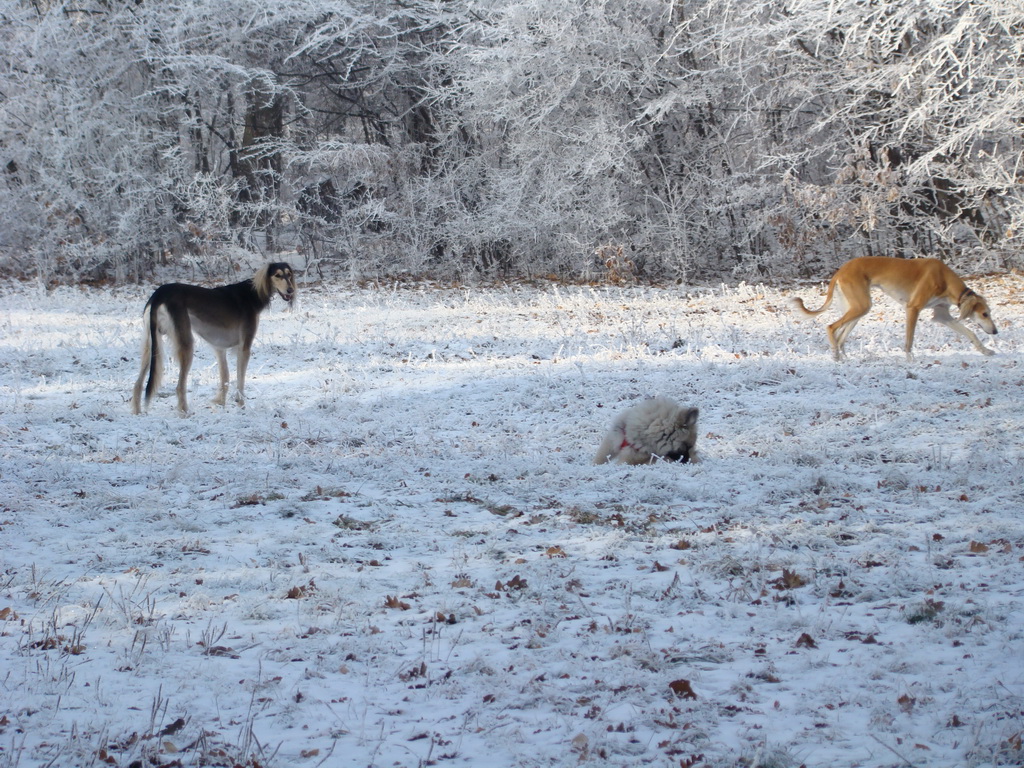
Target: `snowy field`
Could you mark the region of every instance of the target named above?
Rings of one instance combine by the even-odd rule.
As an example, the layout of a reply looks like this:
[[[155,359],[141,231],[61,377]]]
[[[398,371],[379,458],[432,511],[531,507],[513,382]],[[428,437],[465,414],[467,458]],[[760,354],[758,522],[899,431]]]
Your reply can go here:
[[[212,407],[217,365],[209,347],[199,346],[190,389],[193,414],[179,419],[168,384],[145,416],[131,416],[127,400],[137,369],[142,306],[151,289],[7,289],[0,312],[0,768],[48,766],[672,766],[987,766],[1024,764],[1024,365],[1024,279],[1010,274],[968,281],[989,298],[1000,332],[987,359],[940,325],[921,323],[913,363],[902,356],[903,311],[884,298],[851,337],[847,363],[831,361],[822,318],[798,318],[786,305],[791,292],[754,286],[696,289],[550,287],[478,289],[304,286],[293,313],[277,299],[263,319],[249,371],[246,409]],[[658,393],[701,408],[699,465],[594,466],[593,452],[616,410]],[[818,307],[820,285],[794,291]]]

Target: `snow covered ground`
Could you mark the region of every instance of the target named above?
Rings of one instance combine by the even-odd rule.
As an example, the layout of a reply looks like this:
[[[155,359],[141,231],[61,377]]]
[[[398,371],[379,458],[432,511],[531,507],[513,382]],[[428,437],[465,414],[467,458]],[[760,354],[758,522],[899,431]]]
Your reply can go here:
[[[1000,332],[987,359],[944,328],[923,322],[911,364],[902,356],[903,311],[884,298],[850,338],[848,363],[831,361],[822,319],[799,318],[786,306],[790,291],[750,286],[697,289],[600,287],[483,288],[306,286],[293,313],[276,301],[263,319],[249,371],[247,407],[212,407],[217,368],[210,348],[200,345],[190,389],[193,414],[177,418],[168,384],[145,416],[132,417],[126,400],[135,377],[145,290],[7,288],[0,311],[0,767],[69,766],[800,766],[979,766],[1024,764],[1024,497],[1022,447],[1024,279],[1010,274],[969,281],[990,299]],[[617,409],[658,393],[701,407],[700,465],[594,466],[591,456]],[[820,286],[795,291],[818,306]]]

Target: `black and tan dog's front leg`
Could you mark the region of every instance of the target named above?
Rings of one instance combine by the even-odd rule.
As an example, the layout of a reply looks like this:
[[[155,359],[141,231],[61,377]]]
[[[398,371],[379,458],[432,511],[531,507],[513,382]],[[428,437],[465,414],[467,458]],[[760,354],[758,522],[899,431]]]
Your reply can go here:
[[[244,387],[248,363],[251,355],[251,347],[248,343],[238,346],[237,353],[236,393],[235,400],[240,406],[244,407],[245,403]]]

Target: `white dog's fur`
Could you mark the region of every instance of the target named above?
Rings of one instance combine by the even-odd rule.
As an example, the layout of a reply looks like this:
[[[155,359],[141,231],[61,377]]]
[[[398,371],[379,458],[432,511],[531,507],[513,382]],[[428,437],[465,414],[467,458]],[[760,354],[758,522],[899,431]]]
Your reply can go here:
[[[670,399],[659,397],[644,401],[622,412],[616,416],[594,459],[595,464],[614,462],[634,465],[652,463],[657,460],[688,462],[696,461],[695,445],[697,436],[696,427],[699,409],[682,407]]]

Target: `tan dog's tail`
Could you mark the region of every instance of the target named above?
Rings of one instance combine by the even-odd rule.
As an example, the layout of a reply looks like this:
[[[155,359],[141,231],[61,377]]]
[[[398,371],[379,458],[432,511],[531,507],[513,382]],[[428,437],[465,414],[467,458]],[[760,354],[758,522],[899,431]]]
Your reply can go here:
[[[818,315],[828,309],[832,302],[835,288],[837,281],[837,276],[835,275],[829,283],[824,304],[819,309],[815,310],[808,309],[801,298],[794,296],[791,300],[791,304],[804,314],[810,316]]]

